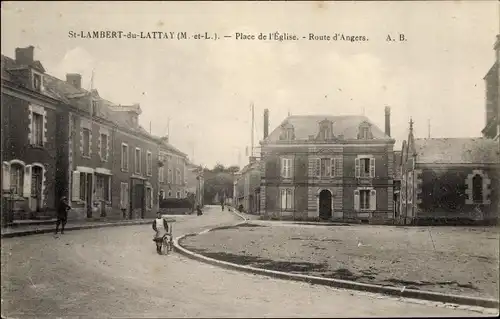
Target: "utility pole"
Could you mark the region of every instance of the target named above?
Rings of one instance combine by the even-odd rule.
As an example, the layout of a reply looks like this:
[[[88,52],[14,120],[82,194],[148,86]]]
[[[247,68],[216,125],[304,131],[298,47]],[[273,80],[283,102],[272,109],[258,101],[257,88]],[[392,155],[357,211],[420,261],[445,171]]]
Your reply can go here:
[[[150,120],[149,127],[149,133],[152,134],[152,123]]]
[[[252,120],[251,127],[252,125],[251,138],[251,147],[250,156],[253,156],[254,154],[254,106],[253,101],[251,105],[252,116]]]
[[[428,137],[430,140],[431,136],[431,126],[430,119],[428,119]]]

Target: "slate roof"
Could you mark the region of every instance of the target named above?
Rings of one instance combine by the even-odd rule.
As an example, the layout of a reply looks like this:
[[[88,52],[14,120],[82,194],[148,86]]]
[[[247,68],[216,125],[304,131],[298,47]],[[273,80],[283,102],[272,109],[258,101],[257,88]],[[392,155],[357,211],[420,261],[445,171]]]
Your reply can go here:
[[[367,122],[371,125],[371,129],[374,139],[392,140],[382,130],[371,122],[366,116],[360,115],[334,116],[330,115],[293,115],[288,117],[277,127],[273,130],[265,140],[266,141],[279,141],[280,131],[280,127],[288,123],[294,126],[295,140],[308,140],[310,135],[318,136],[319,128],[319,123],[326,119],[333,122],[333,134],[336,136],[343,135],[343,139],[357,139],[359,129],[359,125],[363,122]]]
[[[490,139],[482,138],[428,138],[424,139],[415,139],[415,149],[417,156],[417,163],[440,164],[452,164],[499,163],[499,159],[500,155],[498,149],[498,142]]]
[[[57,78],[44,72],[43,81],[43,85],[44,89],[42,93],[43,94],[70,105],[74,106],[83,111],[88,112],[89,110],[88,99],[81,99],[91,92],[82,88],[77,88],[63,80]],[[99,96],[100,106],[97,112],[97,116],[114,123],[121,127],[129,129],[150,137],[152,140],[157,140],[158,138],[149,134],[149,132],[141,126],[136,126],[121,116],[115,116],[112,108],[118,105]],[[9,72],[9,69],[19,68],[24,66],[16,64],[15,60],[2,54],[1,57],[1,78],[7,80],[16,82],[15,72]],[[187,155],[170,144],[168,144],[168,148],[175,152],[183,155]],[[40,61],[34,61],[37,63],[41,65]],[[97,93],[97,90],[93,90],[93,93]]]

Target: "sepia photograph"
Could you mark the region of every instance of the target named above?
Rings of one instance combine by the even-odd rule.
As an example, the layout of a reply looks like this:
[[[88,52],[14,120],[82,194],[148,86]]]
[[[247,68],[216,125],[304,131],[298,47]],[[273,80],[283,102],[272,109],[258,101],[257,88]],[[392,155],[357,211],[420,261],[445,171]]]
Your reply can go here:
[[[1,318],[241,318],[499,317],[500,201],[500,2],[492,0],[456,1],[1,1]]]

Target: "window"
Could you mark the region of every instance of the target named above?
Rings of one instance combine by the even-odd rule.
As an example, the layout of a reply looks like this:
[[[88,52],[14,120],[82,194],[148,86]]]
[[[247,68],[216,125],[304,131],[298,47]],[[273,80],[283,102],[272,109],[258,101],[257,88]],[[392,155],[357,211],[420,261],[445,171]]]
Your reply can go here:
[[[363,127],[360,129],[360,133],[361,139],[368,139],[369,135],[369,128],[367,127]]]
[[[128,207],[129,201],[129,184],[127,183],[123,183],[123,181],[120,185],[120,204],[122,209],[126,209]]]
[[[147,151],[146,164],[146,172],[148,176],[152,176],[152,153],[149,151]]]
[[[281,176],[285,178],[291,178],[292,176],[292,159],[288,158],[282,158],[281,161]]]
[[[159,167],[158,173],[159,175],[159,182],[162,183],[164,182],[164,167]]]
[[[89,129],[85,128],[83,128],[82,135],[82,156],[89,157],[90,157],[91,143],[91,132]]]
[[[92,100],[92,116],[97,116],[98,106],[98,101],[94,100]]]
[[[43,115],[38,113],[32,112],[31,132],[32,136],[31,144],[37,146],[43,146],[43,137],[44,129],[43,125],[44,121],[44,117]]]
[[[170,189],[168,192],[168,196],[169,198],[172,197],[172,192]]]
[[[374,178],[375,176],[375,158],[374,158],[370,156],[357,156],[359,157],[355,159],[355,177],[358,178]]]
[[[103,161],[107,161],[108,157],[108,135],[106,134],[101,134],[101,143],[100,147],[101,153],[101,158]]]
[[[128,171],[129,166],[128,161],[128,145],[126,144],[122,144],[121,149],[121,167],[122,171]]]
[[[79,190],[79,199],[83,201],[85,201],[86,197],[86,190],[87,192],[86,184],[86,180],[87,174],[82,172],[78,174],[80,175],[79,180],[80,185]]]
[[[37,74],[33,74],[33,89],[39,92],[41,92],[42,88],[42,79],[41,75]]]
[[[179,169],[176,169],[176,175],[175,179],[176,177],[175,183],[179,185],[181,184],[181,173]]]
[[[473,177],[472,182],[472,194],[473,202],[476,203],[482,203],[483,201],[483,178],[478,174],[477,174]]]
[[[22,165],[18,164],[11,164],[10,169],[10,188],[11,190],[13,195],[22,196],[23,196],[24,178],[24,168]]]
[[[292,189],[287,188],[285,189],[281,189],[280,192],[280,197],[281,209],[282,211],[287,210],[292,210],[293,208],[293,193]]]
[[[135,150],[135,155],[134,160],[135,168],[134,172],[137,174],[140,174],[141,172],[141,149],[137,148]]]
[[[376,210],[376,190],[368,188],[363,188],[359,189],[354,190],[354,210],[359,212],[360,211],[368,211],[368,210],[372,211]]]
[[[180,198],[180,191],[177,191],[176,196],[176,198]]]
[[[161,199],[165,199],[165,191],[164,190],[160,190],[159,198]]]
[[[368,190],[360,190],[360,209],[362,210],[366,210],[370,208],[370,191]]]
[[[153,205],[153,189],[151,187],[147,187],[146,190],[146,205],[147,209],[152,209]]]
[[[372,139],[373,137],[371,130],[371,124],[365,121],[360,124],[358,130],[358,139]]]
[[[111,177],[107,175],[97,174],[96,175],[96,199],[101,200],[103,200],[109,202],[111,197],[110,194],[110,184]]]
[[[172,182],[173,177],[172,174],[172,170],[170,169],[168,169],[168,183],[172,184],[173,180]]]

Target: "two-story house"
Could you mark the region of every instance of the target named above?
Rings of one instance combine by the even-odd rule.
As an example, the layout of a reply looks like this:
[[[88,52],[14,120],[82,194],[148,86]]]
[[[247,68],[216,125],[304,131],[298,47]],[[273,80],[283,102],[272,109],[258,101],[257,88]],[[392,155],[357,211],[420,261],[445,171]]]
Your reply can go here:
[[[311,219],[354,219],[364,221],[389,220],[393,219],[393,146],[395,141],[389,136],[390,132],[385,133],[363,116],[313,116],[289,116],[261,142],[261,184],[260,188],[261,214],[276,218]],[[390,120],[388,107],[386,109],[386,121]],[[386,128],[391,126],[388,122]]]
[[[118,105],[110,105],[109,108],[115,122],[120,126],[116,131],[116,136],[113,142],[114,149],[118,150],[114,159],[114,169],[113,173],[116,177],[113,181],[113,188],[114,196],[120,200],[116,202],[116,207],[121,209],[129,218],[136,218],[153,217],[158,208],[158,195],[159,191],[158,178],[159,167],[158,163],[159,149],[159,142],[157,138],[151,135],[142,127],[139,124],[138,118],[142,111],[139,104],[128,105],[130,106]]]
[[[44,85],[45,70],[39,61],[34,60],[34,46],[15,49],[15,60],[2,55],[1,66],[2,88],[2,194],[2,209],[6,218],[5,222],[10,222],[14,219],[24,219],[39,218],[48,214],[53,216],[56,205],[56,175],[57,153],[56,137],[58,133],[57,120],[57,113],[60,107],[59,101]]]
[[[170,144],[167,137],[161,137],[163,138],[158,138],[160,142],[159,145],[159,156],[157,160],[160,164],[158,176],[160,191],[160,197],[164,199],[169,198],[187,198],[187,155]]]
[[[235,207],[237,208],[242,205],[245,212],[252,214],[257,214],[260,209],[260,187],[261,175],[260,162],[254,157],[250,157],[249,164],[242,168],[235,177],[235,188],[237,196],[235,196],[236,200]]]
[[[458,223],[496,223],[498,216],[497,210],[499,198],[499,190],[494,187],[498,182],[500,175],[498,146],[494,140],[483,138],[413,138],[413,121],[411,121],[408,138],[403,144],[401,156],[401,170],[402,174],[401,187],[400,213],[396,221],[400,224],[435,224]]]
[[[187,192],[194,195],[194,203],[195,207],[198,205],[203,206],[203,186],[204,182],[203,175],[203,170],[201,166],[196,165],[188,160],[186,167],[186,181],[187,179],[186,188]]]

